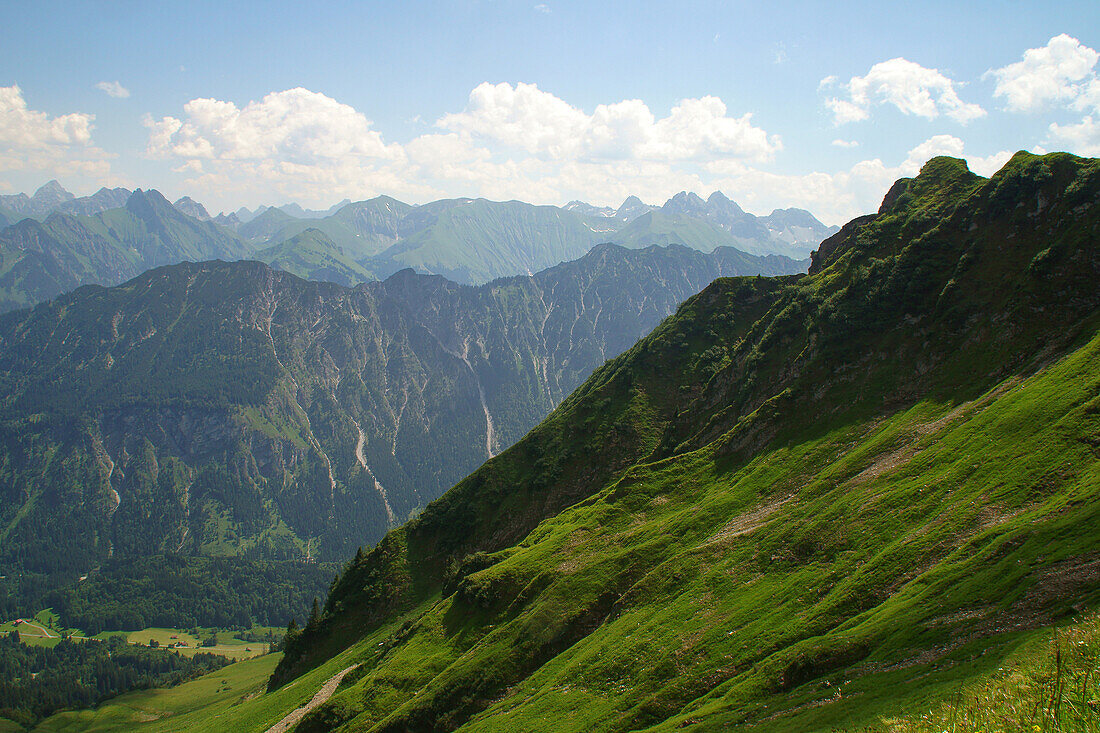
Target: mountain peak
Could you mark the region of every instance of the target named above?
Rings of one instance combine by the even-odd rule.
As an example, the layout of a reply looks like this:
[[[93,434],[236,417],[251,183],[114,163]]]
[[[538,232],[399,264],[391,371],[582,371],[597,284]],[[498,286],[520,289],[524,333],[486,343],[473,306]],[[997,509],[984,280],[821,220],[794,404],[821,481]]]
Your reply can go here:
[[[55,178],[40,187],[34,194],[32,198],[35,202],[51,203],[53,202],[60,203],[66,201],[72,200],[76,197],[61,186],[62,185]]]
[[[633,220],[651,211],[654,207],[646,204],[637,196],[631,195],[626,198],[622,204],[614,213],[614,217],[628,222]]]
[[[134,191],[127,200],[125,208],[140,218],[147,219],[151,217],[163,216],[165,212],[179,213],[165,197],[158,191],[154,189],[143,190],[139,188]]]
[[[717,214],[735,217],[740,217],[745,215],[744,210],[735,202],[720,191],[715,191],[707,198],[706,205],[709,210]]]
[[[693,192],[681,191],[666,202],[663,208],[677,211],[685,213],[692,212],[705,212],[706,208],[706,202],[699,196]]]
[[[173,205],[179,211],[202,221],[209,221],[211,217],[203,205],[195,201],[190,196],[184,196],[177,200]]]

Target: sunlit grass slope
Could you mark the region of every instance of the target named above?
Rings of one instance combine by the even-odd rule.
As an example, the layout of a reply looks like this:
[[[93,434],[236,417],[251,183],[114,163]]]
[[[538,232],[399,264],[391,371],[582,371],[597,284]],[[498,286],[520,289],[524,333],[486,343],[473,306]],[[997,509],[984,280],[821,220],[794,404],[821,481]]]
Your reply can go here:
[[[176,687],[138,691],[122,695],[93,710],[59,713],[40,723],[34,730],[53,733],[93,731],[99,732],[140,730],[145,731],[202,731],[229,730],[220,726],[222,717],[262,693],[265,681],[281,655],[274,654],[234,664]]]
[[[306,718],[298,729],[539,731],[726,730],[739,725],[778,731],[858,729],[948,700],[961,684],[989,673],[1042,629],[1100,603],[1100,202],[1098,161],[1020,153],[990,180],[974,176],[961,161],[941,157],[892,189],[878,214],[851,223],[823,245],[807,278],[717,280],[629,352],[607,364],[516,446],[491,461],[347,568],[328,599],[324,620],[291,644],[271,683],[273,690],[340,653],[355,659],[354,642],[404,618],[330,701]]]

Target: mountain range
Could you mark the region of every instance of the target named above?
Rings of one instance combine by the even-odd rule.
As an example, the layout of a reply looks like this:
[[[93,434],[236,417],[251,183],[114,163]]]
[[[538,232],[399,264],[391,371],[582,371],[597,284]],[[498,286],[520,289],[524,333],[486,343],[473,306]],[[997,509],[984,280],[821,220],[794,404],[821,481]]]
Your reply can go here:
[[[1001,660],[1042,629],[1100,604],[1096,549],[1100,530],[1100,161],[1020,152],[989,180],[972,174],[961,159],[937,158],[890,189],[878,213],[856,219],[820,246],[808,275],[782,278],[720,278],[691,298],[647,337],[600,368],[533,430],[345,567],[319,617],[290,639],[263,704],[269,718],[341,670],[353,669],[329,700],[303,717],[297,731],[520,730],[875,730],[962,690],[963,683],[1009,673]],[[261,709],[247,703],[229,718],[244,720]]]
[[[564,208],[478,199],[453,199],[412,206],[383,195],[367,201],[344,203],[326,211],[308,211],[290,205],[211,216],[201,204],[186,196],[171,204],[156,190],[102,189],[92,196],[77,198],[52,181],[32,195],[0,196],[0,311],[30,306],[85,284],[115,285],[154,266],[184,261],[258,259],[314,280],[334,279],[347,286],[384,278],[407,267],[467,284],[483,284],[499,277],[532,273],[582,256],[596,244],[611,242],[635,248],[658,244],[682,244],[708,253],[717,247],[731,247],[762,256],[778,253],[791,256],[790,273],[805,267],[805,256],[832,231],[802,210],[778,210],[766,218],[748,214],[717,192],[707,201],[682,193],[658,209],[631,197],[611,216],[575,203]]]
[[[603,362],[627,349],[686,298],[719,276],[787,273],[785,258],[755,258],[725,247],[706,254],[676,245],[633,250],[601,244],[582,258],[538,273],[471,287],[408,271],[354,288],[303,280],[255,261],[190,263],[156,268],[114,289],[89,285],[37,307],[0,316],[0,564],[23,572],[76,577],[106,561],[161,553],[242,556],[266,560],[340,559],[409,518],[463,476],[519,439]]]

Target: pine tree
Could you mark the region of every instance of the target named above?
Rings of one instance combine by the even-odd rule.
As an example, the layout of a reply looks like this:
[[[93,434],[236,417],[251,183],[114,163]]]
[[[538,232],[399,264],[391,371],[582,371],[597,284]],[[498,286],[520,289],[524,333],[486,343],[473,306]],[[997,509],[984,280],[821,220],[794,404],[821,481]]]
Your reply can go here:
[[[306,627],[307,630],[313,630],[319,625],[321,618],[321,611],[318,597],[314,597],[310,614]]]

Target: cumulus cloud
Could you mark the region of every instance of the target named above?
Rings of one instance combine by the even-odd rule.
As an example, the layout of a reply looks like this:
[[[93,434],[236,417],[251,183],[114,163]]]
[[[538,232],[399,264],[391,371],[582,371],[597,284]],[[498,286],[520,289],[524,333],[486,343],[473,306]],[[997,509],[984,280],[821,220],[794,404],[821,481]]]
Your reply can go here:
[[[1001,151],[986,157],[966,155],[964,141],[952,135],[935,135],[911,148],[902,160],[889,164],[878,158],[859,161],[847,169],[831,173],[818,171],[794,175],[778,174],[746,166],[710,166],[709,190],[721,189],[748,210],[763,213],[773,208],[795,206],[808,209],[826,223],[841,224],[857,216],[877,210],[884,194],[898,178],[915,176],[930,158],[941,155],[965,158],[971,170],[981,175],[991,175],[1011,157],[1011,152]]]
[[[841,139],[837,138],[839,139],[834,139],[831,143],[832,146],[844,148],[854,148],[859,146],[858,141]]]
[[[353,108],[324,95],[301,88],[268,94],[260,101],[249,102],[242,110],[232,102],[203,98],[192,100],[184,106],[185,119],[167,116],[157,120],[146,118],[145,125],[151,130],[147,151],[151,156],[230,160],[280,160],[304,165],[350,157],[374,159],[392,159],[400,156],[399,147],[384,145],[380,133],[371,129],[371,121]]]
[[[727,115],[727,107],[721,99],[712,96],[681,100],[666,117],[657,119],[642,100],[626,100],[616,103],[599,105],[590,115],[532,84],[483,83],[471,91],[465,111],[445,115],[436,124],[440,128],[473,136],[484,141],[522,150],[551,160],[610,160],[635,159],[677,161],[719,156],[730,156],[761,161],[770,159],[782,146],[779,138],[752,124],[750,113],[735,118]]]
[[[963,102],[958,95],[955,82],[937,70],[928,68],[899,57],[873,65],[866,75],[852,77],[846,84],[839,84],[841,95],[828,98],[824,104],[832,111],[836,125],[868,119],[872,105],[891,104],[905,114],[933,119],[942,114],[963,124],[987,114],[978,104]],[[827,89],[838,85],[836,77],[825,77],[819,86]]]
[[[1004,99],[1006,109],[1015,112],[1033,112],[1047,107],[1053,103],[1073,103],[1080,99],[1095,106],[1100,100],[1100,93],[1093,70],[1100,58],[1100,54],[1067,34],[1061,34],[1050,39],[1046,46],[1026,50],[1021,61],[987,72],[986,76],[996,80],[994,96]]]
[[[222,100],[196,99],[184,106],[182,115],[148,119],[148,154],[169,160],[182,179],[181,190],[223,208],[293,200],[318,206],[346,196],[357,200],[382,192],[415,202],[450,196],[483,196],[499,200],[516,198],[536,203],[557,203],[576,198],[615,206],[630,194],[657,203],[684,189],[704,195],[722,189],[751,211],[765,213],[776,207],[801,206],[833,224],[876,209],[884,193],[898,177],[915,175],[928,158],[944,154],[968,158],[973,171],[990,174],[1010,156],[1006,151],[982,158],[967,155],[961,138],[938,134],[911,148],[903,159],[888,164],[877,158],[860,161],[846,170],[787,176],[759,169],[781,149],[781,141],[752,123],[748,114],[731,115],[724,101],[714,97],[682,100],[660,117],[639,99],[605,103],[587,112],[531,84],[482,84],[471,91],[465,109],[438,117],[432,131],[400,144],[386,141],[361,111],[304,88],[274,93],[242,107]],[[855,147],[855,141],[837,139],[838,147]]]
[[[18,85],[0,88],[0,171],[41,171],[55,176],[74,175],[94,176],[106,173],[109,167],[106,153],[93,145],[91,137],[94,115],[82,113],[73,113],[52,117],[44,112],[30,109]]]
[[[101,81],[94,87],[104,92],[109,96],[113,98],[128,98],[131,92],[117,81],[107,82],[109,81]]]
[[[1100,156],[1100,77],[1096,74],[1100,53],[1067,34],[1061,34],[1050,39],[1045,46],[1026,50],[1021,61],[987,72],[986,77],[996,80],[994,96],[1003,98],[1005,109],[1012,112],[1036,112],[1054,108],[1062,112],[1074,111],[1087,113],[1076,123],[1064,124],[1057,122],[1049,124],[1049,134],[1044,144],[1081,155]]]
[[[1080,123],[1074,124],[1060,125],[1056,123],[1050,124],[1050,130],[1052,141],[1073,152],[1080,155],[1096,157],[1100,155],[1100,120],[1088,114]]]
[[[402,144],[386,142],[363,113],[324,95],[300,88],[275,93],[240,107],[229,101],[199,98],[185,104],[182,114],[146,119],[148,156],[171,161],[187,192],[228,208],[292,198],[306,204],[319,204],[344,196],[360,198],[382,192],[419,201],[446,196],[477,195],[503,199],[519,198],[537,203],[556,203],[576,197],[621,198],[634,193],[660,199],[686,188],[703,190],[699,168],[716,160],[746,163],[770,160],[781,147],[781,140],[753,123],[749,114],[731,115],[725,103],[716,97],[680,100],[666,115],[658,117],[640,99],[601,104],[589,113],[531,84],[484,84],[473,89],[463,110],[438,117],[431,131]]]

